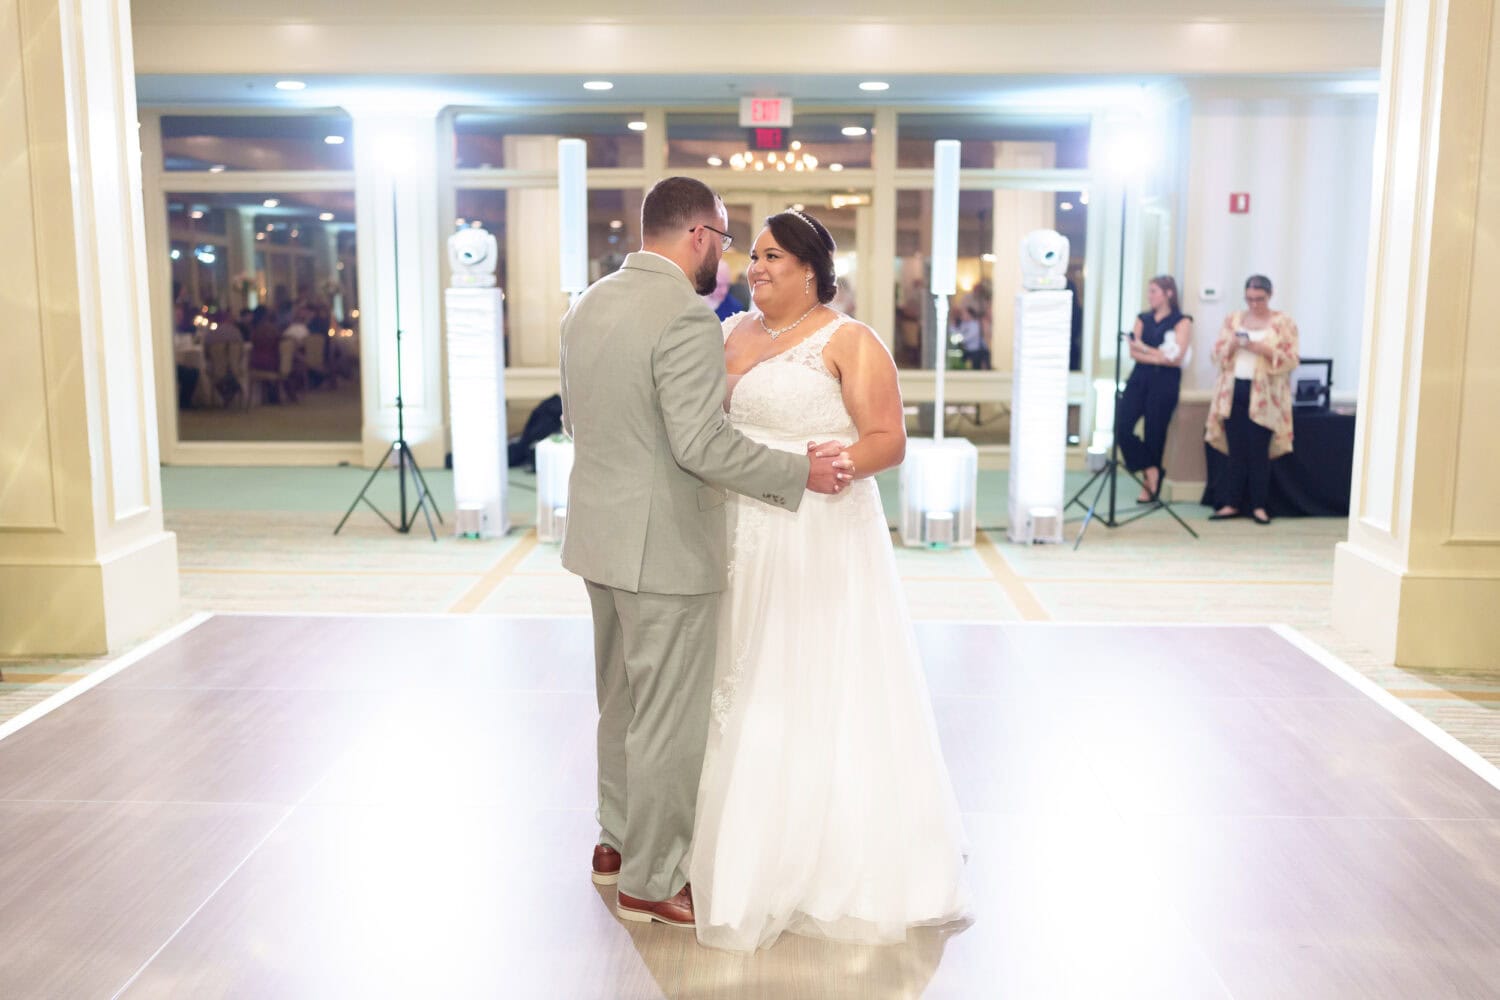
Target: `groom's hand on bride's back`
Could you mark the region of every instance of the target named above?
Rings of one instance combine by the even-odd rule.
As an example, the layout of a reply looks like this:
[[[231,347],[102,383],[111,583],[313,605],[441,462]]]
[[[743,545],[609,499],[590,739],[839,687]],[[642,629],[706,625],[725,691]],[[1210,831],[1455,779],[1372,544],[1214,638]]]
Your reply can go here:
[[[843,445],[836,441],[820,443],[809,442],[808,449],[810,467],[807,480],[807,490],[825,494],[837,494],[855,477],[855,467]]]

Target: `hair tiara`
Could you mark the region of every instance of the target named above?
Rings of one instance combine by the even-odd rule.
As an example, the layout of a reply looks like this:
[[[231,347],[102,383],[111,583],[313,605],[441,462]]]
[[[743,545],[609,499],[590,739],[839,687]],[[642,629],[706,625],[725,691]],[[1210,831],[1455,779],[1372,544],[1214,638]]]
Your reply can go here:
[[[785,213],[793,215],[808,225],[821,240],[821,236],[817,228],[811,220],[800,212],[794,209],[788,209]]]

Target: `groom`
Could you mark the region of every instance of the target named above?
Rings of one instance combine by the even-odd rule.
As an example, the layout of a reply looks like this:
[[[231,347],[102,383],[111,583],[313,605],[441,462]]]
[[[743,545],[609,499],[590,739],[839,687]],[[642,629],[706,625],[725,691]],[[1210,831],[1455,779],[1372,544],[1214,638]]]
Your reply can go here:
[[[720,592],[726,587],[726,525],[723,487],[795,512],[805,489],[836,494],[852,476],[852,464],[836,443],[799,455],[760,447],[731,427],[724,412],[726,385],[721,326],[700,296],[713,291],[721,255],[729,246],[726,208],[710,188],[695,180],[675,176],[656,183],[642,203],[642,251],[628,255],[621,269],[592,285],[562,321],[561,365],[564,427],[576,442],[562,565],[585,579],[593,613],[598,704],[599,843],[594,852],[593,880],[600,885],[619,883],[617,914],[624,919],[692,926],[695,919],[685,873],[709,718]]]

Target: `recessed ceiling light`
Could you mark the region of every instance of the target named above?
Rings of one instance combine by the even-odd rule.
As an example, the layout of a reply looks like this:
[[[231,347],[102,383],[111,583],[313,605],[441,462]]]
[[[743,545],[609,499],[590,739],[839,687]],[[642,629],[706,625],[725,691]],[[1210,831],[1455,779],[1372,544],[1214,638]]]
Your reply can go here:
[[[830,171],[835,172],[840,172],[844,170],[844,165],[841,163],[832,163],[829,167]]]
[[[261,232],[256,234],[256,240],[265,240],[265,232]]]
[[[609,225],[610,229],[615,230],[623,229],[623,221],[617,219],[611,221]]]
[[[859,89],[863,91],[872,92],[880,92],[888,90],[890,86],[889,83],[880,81],[866,81],[859,84]]]
[[[596,80],[594,81],[588,81],[583,84],[584,89],[592,91],[607,91],[613,89],[614,83],[607,81]]]
[[[222,164],[214,164],[208,168],[210,173],[223,173],[226,169],[226,165]]]
[[[1088,205],[1090,198],[1089,192],[1082,192],[1079,197],[1079,202],[1083,205]]]
[[[263,207],[269,209],[273,209],[278,207],[280,203],[278,199],[272,198],[268,198],[263,201]]]
[[[844,136],[849,137],[860,137],[865,135],[869,132],[866,127],[854,125],[854,126],[844,126],[841,131]]]
[[[203,218],[205,213],[201,210],[193,210],[190,214],[190,219],[199,220]]]
[[[639,132],[647,130],[647,122],[638,120],[629,122],[627,127],[631,130]]]
[[[330,212],[324,212],[319,215],[320,221],[327,222],[334,221],[335,217],[334,213]]]
[[[717,167],[722,166],[724,161],[719,156],[711,156],[707,158],[707,164],[712,167]]]
[[[325,137],[324,142],[329,145],[342,145],[345,141],[345,137],[341,135],[329,135]]]
[[[1062,211],[1072,211],[1074,207],[1073,203],[1065,201],[1059,204],[1059,209]]]
[[[306,88],[305,82],[297,80],[280,80],[275,85],[275,89],[286,91],[300,91]]]
[[[181,255],[181,251],[175,248],[170,251],[170,259],[175,260],[180,259]]]

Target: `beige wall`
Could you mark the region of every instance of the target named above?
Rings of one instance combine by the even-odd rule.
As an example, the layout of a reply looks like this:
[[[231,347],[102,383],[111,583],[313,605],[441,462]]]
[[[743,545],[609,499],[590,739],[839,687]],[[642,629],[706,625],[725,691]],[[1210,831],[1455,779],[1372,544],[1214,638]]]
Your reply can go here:
[[[135,7],[138,67],[145,73],[351,73],[540,74],[765,73],[860,73],[1016,74],[1329,73],[1377,67],[1382,23],[1378,5],[1278,0],[1156,0],[1114,5],[1116,17],[1083,0],[1049,3],[1038,0],[942,0],[915,8],[904,0],[835,0],[813,6],[788,0],[746,5],[713,5],[675,0],[633,5],[582,0],[524,8],[475,0],[439,0],[416,7],[404,0],[373,0],[355,5],[336,0],[257,0],[251,19],[243,5],[220,0],[138,0]],[[233,30],[234,44],[225,45],[225,30]]]
[[[1352,400],[1357,389],[1364,320],[1362,311],[1369,230],[1370,180],[1374,151],[1376,94],[1317,95],[1247,93],[1235,97],[1191,84],[1192,97],[1188,195],[1185,212],[1186,254],[1179,277],[1185,310],[1196,316],[1198,349],[1185,375],[1184,388],[1211,389],[1216,376],[1209,350],[1226,314],[1243,306],[1243,283],[1250,274],[1267,274],[1276,286],[1273,307],[1287,311],[1299,324],[1304,356],[1333,358],[1337,396]],[[1252,196],[1249,214],[1230,214],[1229,193],[1244,192]],[[1200,294],[1206,285],[1218,289],[1218,299],[1210,302]]]

